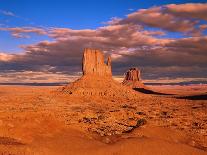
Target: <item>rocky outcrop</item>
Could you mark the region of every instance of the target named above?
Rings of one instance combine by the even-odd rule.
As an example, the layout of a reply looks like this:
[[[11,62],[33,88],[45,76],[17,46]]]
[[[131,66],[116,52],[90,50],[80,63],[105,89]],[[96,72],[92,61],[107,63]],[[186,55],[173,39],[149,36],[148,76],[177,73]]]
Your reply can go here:
[[[145,87],[141,80],[141,73],[139,69],[137,68],[131,68],[125,73],[125,77],[123,82],[122,83],[123,85],[133,88],[145,88]]]
[[[112,76],[111,69],[111,57],[108,57],[106,65],[104,62],[104,57],[103,53],[99,50],[93,49],[88,49],[88,48],[84,50],[83,59],[83,67],[82,65],[83,71],[83,75],[88,75],[90,76],[95,75],[108,77]]]
[[[100,50],[90,49],[85,49],[83,55],[83,62],[82,67],[83,71],[83,75],[81,78],[70,84],[69,84],[61,89],[61,92],[63,92],[72,96],[78,96],[78,97],[82,96],[113,97],[121,97],[121,98],[125,97],[129,98],[130,97],[134,97],[138,94],[135,91],[128,88],[122,85],[116,81],[112,79],[111,64],[111,59],[112,58],[108,57],[106,65],[104,62],[104,55]]]
[[[140,74],[141,74],[139,69],[137,68],[131,68],[125,73],[125,77],[124,81],[141,81],[141,77]]]

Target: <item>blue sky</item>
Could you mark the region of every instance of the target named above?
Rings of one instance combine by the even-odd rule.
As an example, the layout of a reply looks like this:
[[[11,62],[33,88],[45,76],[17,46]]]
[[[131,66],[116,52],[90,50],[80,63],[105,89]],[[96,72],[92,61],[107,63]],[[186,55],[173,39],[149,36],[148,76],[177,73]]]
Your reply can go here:
[[[1,20],[10,20],[5,23],[11,26],[23,26],[28,25],[62,27],[69,27],[73,29],[92,28],[96,28],[102,24],[102,22],[110,20],[110,18],[115,17],[123,17],[133,11],[129,11],[132,9],[135,10],[168,4],[174,4],[200,2],[207,2],[206,0],[154,0],[94,0],[49,0],[0,0],[1,6],[0,4],[0,9],[3,10],[10,11],[21,17],[18,19],[14,19],[6,17],[1,17]]]
[[[8,16],[4,14],[0,14],[0,21],[1,27],[19,27],[24,26],[47,27],[62,27],[74,29],[95,29],[98,27],[103,26],[105,22],[109,21],[111,18],[115,17],[124,18],[128,14],[139,9],[148,8],[153,6],[157,6],[174,3],[174,4],[191,3],[206,2],[206,0],[147,0],[60,0],[0,0],[0,10],[5,11],[11,12],[16,16]],[[0,50],[9,53],[14,53],[23,51],[18,46],[22,44],[26,44],[35,43],[42,40],[50,40],[50,38],[43,36],[33,36],[32,38],[28,39],[23,38],[19,39],[14,38],[8,34],[10,32],[0,32]],[[179,33],[169,33],[169,37],[178,37],[183,36]]]

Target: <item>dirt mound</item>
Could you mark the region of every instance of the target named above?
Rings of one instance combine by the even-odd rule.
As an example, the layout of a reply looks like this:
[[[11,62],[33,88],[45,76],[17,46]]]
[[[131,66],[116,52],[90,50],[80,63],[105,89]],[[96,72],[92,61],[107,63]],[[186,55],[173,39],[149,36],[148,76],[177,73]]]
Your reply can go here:
[[[67,93],[71,95],[86,96],[95,96],[102,97],[100,96],[121,97],[134,97],[138,95],[136,92],[124,86],[123,86],[114,80],[113,81],[111,70],[111,61],[110,56],[108,59],[106,65],[104,62],[104,57],[103,53],[99,50],[90,49],[86,49],[84,50],[83,59],[83,75],[81,78],[74,82],[66,86],[61,89],[61,92]]]

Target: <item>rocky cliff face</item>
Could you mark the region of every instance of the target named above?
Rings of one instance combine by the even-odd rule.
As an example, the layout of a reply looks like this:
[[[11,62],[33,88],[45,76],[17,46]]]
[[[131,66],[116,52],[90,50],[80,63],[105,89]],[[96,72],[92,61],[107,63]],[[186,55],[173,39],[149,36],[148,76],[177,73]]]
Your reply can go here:
[[[125,73],[125,77],[123,82],[122,83],[123,85],[128,86],[132,88],[143,88],[145,87],[143,83],[141,81],[141,73],[139,69],[137,68],[131,68]]]
[[[108,57],[106,65],[104,62],[104,57],[103,53],[99,50],[91,49],[85,49],[84,51],[83,58],[83,62],[82,66],[83,70],[83,75],[95,75],[107,77],[108,75],[108,77],[112,76],[111,69],[111,59],[112,58]]]

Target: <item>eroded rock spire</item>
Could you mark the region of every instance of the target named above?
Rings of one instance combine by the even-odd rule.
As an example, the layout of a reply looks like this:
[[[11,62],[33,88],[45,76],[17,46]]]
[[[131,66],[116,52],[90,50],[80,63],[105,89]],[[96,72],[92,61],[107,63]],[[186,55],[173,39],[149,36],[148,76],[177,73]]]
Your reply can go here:
[[[83,58],[83,62],[82,66],[83,70],[83,75],[91,75],[104,76],[104,77],[108,76],[112,76],[111,67],[111,59],[112,58],[108,57],[106,65],[104,62],[104,57],[103,53],[99,50],[95,49],[91,49],[87,48],[84,51]]]

